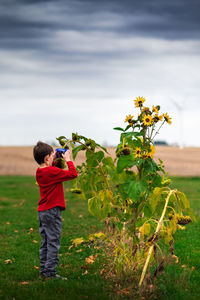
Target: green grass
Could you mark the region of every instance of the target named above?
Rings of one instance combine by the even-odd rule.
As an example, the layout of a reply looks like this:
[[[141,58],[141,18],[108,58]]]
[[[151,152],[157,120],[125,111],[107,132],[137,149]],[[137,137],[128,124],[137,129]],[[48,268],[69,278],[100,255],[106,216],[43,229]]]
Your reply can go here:
[[[181,191],[185,193],[190,201],[191,207],[197,219],[197,223],[191,223],[186,226],[186,231],[178,230],[174,237],[175,239],[175,245],[174,243],[175,253],[179,259],[179,263],[177,264],[168,265],[165,269],[164,273],[159,277],[157,281],[158,287],[159,299],[187,300],[190,299],[190,300],[199,299],[200,289],[200,229],[200,218],[199,220],[200,212],[200,178],[196,177],[185,178],[183,177],[174,177],[172,185]]]
[[[39,279],[39,271],[33,267],[39,265],[39,257],[40,237],[38,229],[37,203],[39,196],[39,191],[36,185],[33,177],[0,176],[0,215],[1,213],[0,225],[0,299],[84,299],[108,299],[108,295],[105,283],[102,279],[100,272],[102,268],[103,254],[102,249],[95,249],[93,245],[81,245],[78,247],[69,249],[72,243],[72,239],[79,237],[86,237],[91,233],[98,232],[103,229],[103,224],[89,214],[87,210],[87,203],[68,192],[65,199],[68,199],[67,208],[62,214],[63,219],[63,225],[60,254],[60,262],[57,270],[59,274],[68,277],[68,281],[50,280],[46,281]],[[88,269],[84,268],[86,264],[85,259],[90,255],[99,254],[94,264],[89,265]],[[8,258],[13,262],[9,264],[4,263]],[[32,233],[28,234],[31,228],[35,229]],[[69,187],[71,183],[66,183],[65,188]],[[84,250],[81,252],[76,252],[79,248]],[[22,282],[29,282],[23,286]],[[87,269],[87,274],[83,275]]]
[[[104,281],[100,274],[105,259],[103,250],[100,246],[99,250],[92,244],[81,245],[78,247],[69,249],[72,243],[72,239],[79,237],[86,237],[91,233],[98,232],[103,229],[103,224],[89,214],[87,210],[87,203],[66,191],[67,209],[62,213],[63,220],[63,226],[58,273],[64,276],[68,277],[68,281],[60,281],[50,280],[46,281],[39,279],[39,271],[33,267],[39,265],[39,255],[40,237],[38,229],[37,203],[39,196],[39,191],[35,183],[34,177],[24,176],[0,176],[0,183],[0,273],[0,299],[91,299],[117,299],[109,293],[111,290],[110,283]],[[159,299],[188,299],[199,299],[200,287],[200,234],[199,228],[200,223],[199,219],[200,211],[200,178],[178,178],[173,178],[173,186],[186,193],[190,201],[193,211],[197,218],[197,222],[187,225],[186,230],[177,232],[175,236],[175,253],[179,259],[179,263],[168,265],[165,269],[164,273],[160,275],[155,283],[157,287],[154,294]],[[89,265],[88,269],[85,269],[85,258],[95,254],[99,254],[94,264]],[[65,188],[70,188],[71,182],[65,183]],[[5,264],[6,259],[10,259],[13,263]],[[81,253],[76,251],[80,249],[84,250]],[[29,234],[30,228],[35,230]],[[22,282],[29,282],[26,286]],[[121,299],[126,299],[124,295]]]

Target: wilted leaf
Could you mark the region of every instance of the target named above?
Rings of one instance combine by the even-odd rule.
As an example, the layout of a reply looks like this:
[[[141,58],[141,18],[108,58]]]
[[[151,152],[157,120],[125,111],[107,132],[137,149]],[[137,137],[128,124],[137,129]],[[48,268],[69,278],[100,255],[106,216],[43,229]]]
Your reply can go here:
[[[82,249],[78,249],[80,250],[76,250],[76,252],[82,252],[84,250]]]
[[[6,222],[6,225],[10,225],[10,222]]]
[[[72,243],[76,246],[85,242],[87,241],[85,239],[81,237],[82,238],[77,238],[72,241]]]
[[[139,229],[140,232],[143,238],[146,234],[147,237],[150,233],[151,227],[152,226],[148,223],[144,223]]]
[[[39,242],[35,240],[33,240],[33,244],[34,242],[35,244]]]

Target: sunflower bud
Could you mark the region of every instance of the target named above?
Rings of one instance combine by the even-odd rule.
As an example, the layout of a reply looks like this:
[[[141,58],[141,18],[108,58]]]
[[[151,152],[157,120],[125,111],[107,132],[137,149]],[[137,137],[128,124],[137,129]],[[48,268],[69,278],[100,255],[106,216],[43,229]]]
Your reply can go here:
[[[66,166],[65,160],[62,158],[60,157],[56,159],[55,164],[56,162],[56,167],[62,169],[64,169]]]
[[[78,141],[79,137],[78,134],[72,133],[72,140],[74,141]]]
[[[92,142],[91,139],[88,139],[85,143],[86,146],[90,146]]]
[[[63,146],[65,145],[65,141],[62,139],[60,140],[59,141],[60,145]]]

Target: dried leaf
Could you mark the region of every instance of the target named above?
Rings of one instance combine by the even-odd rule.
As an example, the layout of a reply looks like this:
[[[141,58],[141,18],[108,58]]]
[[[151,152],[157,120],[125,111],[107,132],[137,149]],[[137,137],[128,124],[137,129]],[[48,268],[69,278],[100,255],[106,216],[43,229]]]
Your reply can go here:
[[[65,255],[71,255],[71,253],[67,252],[66,251]]]
[[[28,234],[29,234],[33,233],[34,229],[32,228],[30,228]]]
[[[3,262],[6,264],[11,264],[12,262],[12,260],[8,259]]]
[[[25,281],[20,283],[23,285],[28,285],[30,283],[26,281]]]
[[[78,249],[80,250],[76,250],[76,252],[82,252],[84,250],[82,249]]]
[[[87,264],[93,264],[94,262],[94,260],[90,258],[86,258],[85,260]]]
[[[176,265],[179,261],[178,257],[176,255],[172,255],[172,258],[175,259],[175,260]]]
[[[88,273],[87,269],[82,275],[84,275],[88,274]]]
[[[6,225],[10,225],[10,222],[6,222]]]
[[[38,266],[34,266],[34,269],[39,270],[40,268]]]
[[[92,264],[96,261],[95,260],[98,256],[96,253],[94,256],[92,255],[85,259],[86,263],[91,264]]]
[[[33,244],[34,242],[35,244],[39,242],[35,240],[33,240]]]

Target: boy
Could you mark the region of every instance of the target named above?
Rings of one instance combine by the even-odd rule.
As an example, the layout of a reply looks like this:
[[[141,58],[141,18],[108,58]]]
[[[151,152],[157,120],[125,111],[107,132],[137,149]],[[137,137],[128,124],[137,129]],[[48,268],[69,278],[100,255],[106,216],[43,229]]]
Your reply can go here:
[[[39,141],[33,150],[34,157],[39,166],[36,171],[36,179],[40,189],[40,199],[38,203],[39,227],[39,231],[42,238],[40,250],[40,277],[45,278],[55,278],[66,279],[56,274],[56,268],[59,261],[58,254],[60,247],[60,243],[62,224],[61,213],[66,207],[64,197],[63,184],[61,182],[71,180],[77,177],[77,172],[73,163],[70,158],[71,154],[69,150],[62,155],[68,167],[68,170],[63,170],[54,166],[54,162],[56,154],[51,146],[45,143]]]

